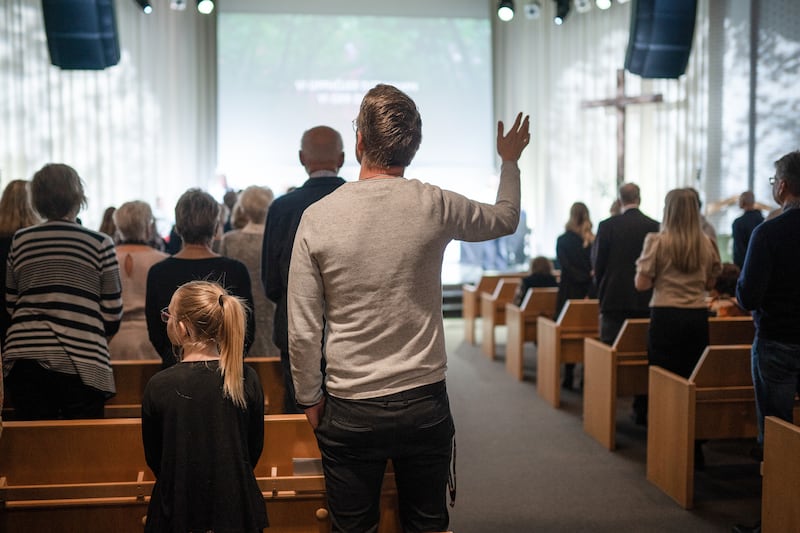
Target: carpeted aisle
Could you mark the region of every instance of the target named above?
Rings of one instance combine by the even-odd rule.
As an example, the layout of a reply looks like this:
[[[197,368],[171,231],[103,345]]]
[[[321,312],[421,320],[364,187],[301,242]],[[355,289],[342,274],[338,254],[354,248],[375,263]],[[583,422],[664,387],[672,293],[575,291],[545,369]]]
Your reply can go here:
[[[746,458],[749,442],[711,442],[706,445],[707,470],[696,474],[695,510],[685,511],[645,479],[646,430],[627,421],[627,410],[619,412],[619,450],[610,453],[584,433],[580,416],[582,398],[579,392],[565,392],[561,410],[554,410],[536,395],[534,374],[535,358],[532,345],[526,353],[526,371],[532,378],[520,383],[506,374],[503,359],[491,362],[478,349],[463,342],[463,322],[459,319],[445,319],[449,355],[448,386],[452,410],[456,420],[458,494],[455,508],[451,510],[451,529],[456,533],[598,532],[728,532],[734,523],[755,521],[760,511],[760,480],[757,463]]]

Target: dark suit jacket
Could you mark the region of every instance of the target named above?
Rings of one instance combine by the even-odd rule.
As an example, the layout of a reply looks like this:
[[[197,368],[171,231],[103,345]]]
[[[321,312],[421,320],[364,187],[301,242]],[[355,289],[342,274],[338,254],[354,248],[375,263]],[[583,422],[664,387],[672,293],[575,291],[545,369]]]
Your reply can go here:
[[[302,186],[274,201],[270,206],[267,217],[262,250],[262,280],[267,297],[277,304],[274,317],[273,340],[282,353],[288,354],[288,325],[286,296],[288,285],[289,269],[294,239],[303,213],[307,207],[329,194],[346,182],[341,177],[317,177],[308,179]]]
[[[750,238],[753,231],[764,219],[763,214],[757,210],[750,210],[735,219],[732,225],[733,249],[733,262],[742,269]]]
[[[612,313],[638,315],[647,313],[652,291],[639,292],[635,289],[634,280],[637,260],[641,253],[646,233],[659,232],[659,223],[643,214],[636,208],[626,210],[623,214],[606,219],[600,223],[592,250],[592,261],[598,292],[601,313]]]

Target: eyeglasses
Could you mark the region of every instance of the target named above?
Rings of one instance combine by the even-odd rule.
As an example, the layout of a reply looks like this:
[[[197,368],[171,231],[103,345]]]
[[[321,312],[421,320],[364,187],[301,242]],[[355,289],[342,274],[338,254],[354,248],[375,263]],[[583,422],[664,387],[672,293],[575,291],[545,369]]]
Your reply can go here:
[[[769,178],[769,183],[772,187],[773,186],[781,179],[776,176],[773,176]]]
[[[352,126],[354,133],[357,133],[358,129],[357,120],[357,118],[356,118],[352,120]]]
[[[171,317],[168,307],[164,307],[160,312],[160,315],[162,322],[167,323]]]

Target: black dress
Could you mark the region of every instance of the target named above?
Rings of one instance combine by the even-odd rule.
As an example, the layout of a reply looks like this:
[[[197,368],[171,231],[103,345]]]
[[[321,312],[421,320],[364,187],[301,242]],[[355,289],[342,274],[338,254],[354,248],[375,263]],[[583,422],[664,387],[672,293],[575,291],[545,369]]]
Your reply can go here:
[[[264,439],[264,403],[263,390],[254,370],[244,365],[244,382],[246,409],[237,408],[230,399],[222,396],[223,379],[217,361],[179,363],[156,374],[147,385],[142,405],[142,431],[146,462],[157,477],[148,510],[145,532],[192,532],[239,533],[260,531],[268,525],[265,503],[253,471],[262,452]]]
[[[593,283],[591,275],[591,247],[584,247],[582,237],[570,230],[558,237],[556,247],[557,258],[561,269],[561,274],[556,309],[556,319],[568,299],[581,299],[594,296]]]

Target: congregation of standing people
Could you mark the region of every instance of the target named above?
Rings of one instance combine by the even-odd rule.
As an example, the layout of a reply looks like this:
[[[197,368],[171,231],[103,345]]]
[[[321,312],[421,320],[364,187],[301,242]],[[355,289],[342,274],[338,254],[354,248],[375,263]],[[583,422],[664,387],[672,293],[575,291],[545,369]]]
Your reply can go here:
[[[305,413],[320,446],[332,531],[375,531],[378,525],[381,482],[389,460],[393,465],[405,531],[445,531],[448,526],[447,494],[455,498],[455,429],[447,392],[441,281],[443,253],[450,240],[483,241],[514,233],[520,217],[520,157],[530,140],[529,118],[519,114],[509,129],[498,122],[496,149],[502,165],[495,203],[482,203],[404,176],[422,142],[422,118],[413,99],[395,87],[381,84],[367,92],[354,122],[359,179],[348,184],[339,174],[345,159],[341,134],[325,125],[308,129],[300,140],[299,161],[309,180],[276,200],[268,187],[254,186],[226,195],[226,206],[201,189],[188,189],[176,202],[173,236],[166,245],[157,232],[152,208],[137,199],[106,210],[99,232],[83,227],[77,215],[87,205],[82,177],[67,164],[46,164],[28,181],[10,181],[0,198],[0,248],[3,284],[0,329],[3,377],[0,389],[13,399],[16,419],[103,418],[105,402],[116,393],[112,360],[160,360],[163,368],[147,385],[142,402],[142,435],[147,463],[156,478],[144,531],[259,531],[268,526],[264,502],[253,471],[264,446],[264,390],[255,371],[245,364],[247,355],[280,357],[283,373],[286,413]],[[708,342],[708,316],[754,315],[757,334],[751,353],[761,444],[764,416],[775,415],[791,422],[794,395],[800,391],[799,293],[790,280],[799,252],[800,152],[791,152],[777,162],[772,192],[783,212],[765,223],[749,191],[740,196],[744,215],[733,224],[734,264],[722,264],[715,231],[702,214],[699,194],[692,188],[673,189],[665,197],[661,224],[640,211],[640,188],[634,183],[621,184],[611,216],[599,223],[595,234],[587,205],[572,203],[564,232],[555,242],[556,268],[548,257],[536,256],[514,299],[518,305],[536,287],[558,287],[556,317],[571,299],[598,298],[600,340],[611,345],[628,318],[649,318],[648,362],[688,378]],[[647,424],[647,397],[634,398],[634,421]],[[566,366],[562,387],[574,388],[573,366]]]

